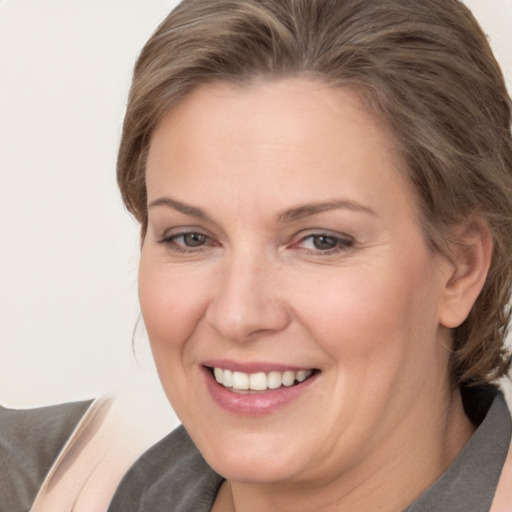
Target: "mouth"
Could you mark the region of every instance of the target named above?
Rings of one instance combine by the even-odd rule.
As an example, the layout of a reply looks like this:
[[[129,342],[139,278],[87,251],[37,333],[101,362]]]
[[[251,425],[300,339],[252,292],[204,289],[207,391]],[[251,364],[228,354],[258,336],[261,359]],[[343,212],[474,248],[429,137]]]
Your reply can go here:
[[[215,367],[206,367],[218,384],[230,391],[242,394],[247,393],[251,394],[264,392],[297,386],[308,380],[320,371],[313,369],[302,369],[294,371],[291,370],[248,373]]]

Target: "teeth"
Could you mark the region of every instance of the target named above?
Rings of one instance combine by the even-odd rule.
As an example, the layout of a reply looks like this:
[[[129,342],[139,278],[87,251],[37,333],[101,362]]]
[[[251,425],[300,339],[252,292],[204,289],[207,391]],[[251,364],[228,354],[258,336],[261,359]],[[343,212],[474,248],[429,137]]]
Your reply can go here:
[[[261,372],[250,374],[239,372],[234,372],[217,367],[213,369],[214,376],[217,382],[227,388],[231,388],[234,390],[246,390],[263,391],[267,389],[276,389],[282,386],[288,387],[292,386],[296,382],[300,383],[303,382],[312,375],[312,370],[288,371],[282,372],[276,371],[272,371],[268,373]]]
[[[267,376],[267,387],[270,389],[275,389],[279,388],[282,384],[282,376],[281,372],[275,371],[271,371]]]
[[[223,385],[227,387],[232,387],[233,385],[233,372],[229,370],[223,370]]]
[[[261,391],[267,389],[267,376],[265,373],[261,372],[260,373],[250,374],[249,377],[249,389]]]
[[[298,382],[302,382],[305,381],[308,376],[306,370],[302,370],[298,372],[297,371],[296,378]]]
[[[224,372],[222,369],[218,368],[214,368],[214,375],[218,383],[223,384],[224,380]]]
[[[282,384],[287,387],[292,386],[295,380],[295,373],[291,371],[287,371],[283,373],[282,380]]]
[[[244,373],[240,372],[233,372],[233,380],[232,387],[236,389],[242,390],[246,390],[249,389],[249,374]]]

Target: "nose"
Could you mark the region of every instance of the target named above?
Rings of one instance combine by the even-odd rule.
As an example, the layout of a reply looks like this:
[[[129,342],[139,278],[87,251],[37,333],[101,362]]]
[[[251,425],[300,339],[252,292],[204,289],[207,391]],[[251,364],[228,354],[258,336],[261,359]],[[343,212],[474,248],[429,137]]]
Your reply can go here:
[[[276,277],[278,272],[270,262],[258,260],[252,255],[241,256],[226,264],[223,271],[219,273],[217,289],[213,291],[212,298],[206,312],[206,319],[210,326],[221,336],[234,342],[245,342],[278,332],[286,328],[290,321],[290,315],[287,305],[282,299],[282,292],[279,288],[279,281]]]

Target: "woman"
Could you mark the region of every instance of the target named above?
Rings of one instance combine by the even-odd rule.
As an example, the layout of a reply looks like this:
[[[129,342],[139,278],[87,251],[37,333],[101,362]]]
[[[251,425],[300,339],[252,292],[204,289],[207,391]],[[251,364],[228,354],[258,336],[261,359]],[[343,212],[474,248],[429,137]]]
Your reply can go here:
[[[135,69],[118,160],[118,180],[125,204],[141,224],[140,304],[162,385],[183,426],[140,457],[118,485],[108,510],[323,511],[462,511],[507,510],[505,465],[512,423],[503,398],[493,383],[508,372],[510,357],[503,344],[510,313],[512,214],[512,158],[510,101],[500,72],[483,35],[469,11],[456,0],[185,0],[161,25],[144,48]]]

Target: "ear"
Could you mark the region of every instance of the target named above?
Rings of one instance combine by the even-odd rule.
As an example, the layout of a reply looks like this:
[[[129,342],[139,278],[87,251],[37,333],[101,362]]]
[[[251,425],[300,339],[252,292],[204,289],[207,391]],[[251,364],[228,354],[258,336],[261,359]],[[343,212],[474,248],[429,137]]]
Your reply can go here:
[[[444,282],[443,296],[441,301],[440,322],[444,327],[451,328],[457,327],[464,322],[481,291],[487,277],[492,255],[492,237],[487,223],[481,219],[472,219],[470,223],[457,226],[453,231],[453,240]]]

